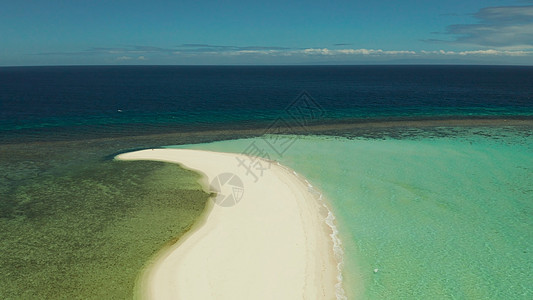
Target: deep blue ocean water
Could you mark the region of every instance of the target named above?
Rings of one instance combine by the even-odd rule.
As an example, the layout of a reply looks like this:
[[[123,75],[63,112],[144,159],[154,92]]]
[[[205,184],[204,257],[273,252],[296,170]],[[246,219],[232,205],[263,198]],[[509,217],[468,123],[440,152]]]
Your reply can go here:
[[[93,136],[141,134],[169,131],[217,128],[223,125],[229,128],[241,128],[275,120],[304,90],[320,105],[323,113],[320,120],[327,121],[415,117],[524,116],[533,116],[533,67],[489,66],[74,66],[70,67],[16,67],[0,68],[0,135],[4,141],[40,137],[68,139],[73,135],[89,134]]]

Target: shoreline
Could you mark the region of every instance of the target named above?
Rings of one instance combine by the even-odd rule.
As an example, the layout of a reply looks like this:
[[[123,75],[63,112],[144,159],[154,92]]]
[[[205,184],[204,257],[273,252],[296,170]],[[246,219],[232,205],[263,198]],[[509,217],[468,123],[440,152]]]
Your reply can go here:
[[[292,299],[296,298],[345,299],[342,283],[342,249],[334,223],[334,217],[322,198],[309,182],[287,167],[261,159],[262,164],[272,163],[258,180],[254,180],[238,162],[239,154],[180,149],[150,149],[120,154],[115,158],[123,160],[154,160],[176,163],[202,174],[204,186],[224,173],[234,174],[241,181],[243,193],[238,203],[220,202],[218,197],[207,206],[205,215],[175,244],[158,255],[141,277],[139,291],[143,297],[151,299],[202,299],[206,298],[227,299]],[[223,184],[219,194],[224,194],[227,186]],[[211,186],[210,191],[218,189]]]

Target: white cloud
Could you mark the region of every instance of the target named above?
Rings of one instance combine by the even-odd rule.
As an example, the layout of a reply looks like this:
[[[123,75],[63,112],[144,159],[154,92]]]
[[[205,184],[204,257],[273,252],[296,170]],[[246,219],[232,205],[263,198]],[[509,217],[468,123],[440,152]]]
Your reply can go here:
[[[254,57],[288,57],[301,58],[305,57],[312,58],[326,58],[341,59],[360,58],[393,59],[453,57],[488,57],[492,56],[505,57],[533,57],[533,49],[516,50],[492,49],[468,50],[395,50],[356,48],[335,49],[323,48],[307,48],[305,49],[281,49],[259,50],[260,49],[239,50],[207,51],[195,52],[191,51],[187,52],[176,51],[172,53],[176,55],[195,56],[205,56],[214,57],[218,56],[227,57],[237,57],[241,56]],[[119,58],[121,60],[132,59],[126,56]],[[144,60],[144,56],[139,56],[137,60]]]
[[[419,52],[422,54],[429,55],[458,56],[524,56],[533,55],[533,51],[517,50],[505,50],[489,49],[484,50],[480,50],[460,51],[446,51],[442,50],[432,51],[425,51],[423,50]]]
[[[398,55],[412,55],[417,53],[411,50],[395,50],[389,51],[391,50],[373,49],[339,49],[317,48],[310,48],[300,51],[295,51],[295,53],[302,53],[308,55],[371,55],[375,56]]]
[[[485,55],[504,56],[523,56],[532,55],[533,51],[529,51],[517,50],[513,51],[507,50],[500,50],[490,49],[489,50],[485,50],[463,51],[456,53],[463,56],[466,55]]]
[[[280,51],[274,50],[241,50],[239,51],[232,52],[234,53],[247,55],[245,54],[255,54],[264,55],[275,54],[279,52]]]
[[[420,53],[422,54],[426,54],[426,55],[430,54],[439,55],[455,55],[458,53],[454,51],[449,51],[439,50],[429,51],[421,50]]]
[[[326,48],[318,49],[312,48],[308,48],[310,49],[304,49],[302,52],[302,53],[312,55],[331,55],[333,54],[330,50]]]
[[[273,56],[289,56],[328,57],[401,57],[448,56],[525,56],[533,56],[533,51],[521,50],[506,50],[492,49],[461,51],[437,50],[428,51],[424,50],[417,51],[411,50],[393,50],[371,49],[366,49],[362,48],[358,49],[339,49],[317,48],[308,48],[300,50],[248,50],[212,52],[203,52],[200,54],[232,56],[249,55]]]

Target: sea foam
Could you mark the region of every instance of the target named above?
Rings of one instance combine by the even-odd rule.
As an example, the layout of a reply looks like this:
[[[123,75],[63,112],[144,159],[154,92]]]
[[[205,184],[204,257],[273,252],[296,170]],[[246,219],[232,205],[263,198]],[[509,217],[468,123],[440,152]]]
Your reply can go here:
[[[319,202],[327,211],[327,215],[324,220],[326,225],[330,228],[331,232],[330,237],[332,241],[333,247],[333,251],[334,255],[337,265],[337,275],[336,277],[337,281],[335,285],[335,294],[337,300],[348,300],[343,285],[343,279],[344,255],[344,251],[342,246],[342,242],[339,236],[339,232],[335,223],[335,217],[333,213],[326,203],[322,193],[315,189],[311,183],[306,179],[302,177],[296,172],[278,162],[277,161],[277,165],[287,170],[288,171],[292,171],[293,174],[307,185],[309,194],[312,194],[313,198]]]

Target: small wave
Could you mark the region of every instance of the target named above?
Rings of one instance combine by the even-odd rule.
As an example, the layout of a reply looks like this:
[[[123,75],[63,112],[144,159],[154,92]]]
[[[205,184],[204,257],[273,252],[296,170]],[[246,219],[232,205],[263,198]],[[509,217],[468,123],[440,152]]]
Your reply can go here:
[[[327,225],[331,228],[332,232],[330,235],[333,243],[333,249],[334,253],[337,263],[337,282],[335,286],[336,299],[341,300],[346,300],[347,298],[343,286],[343,277],[342,272],[344,264],[344,251],[342,247],[342,243],[339,237],[339,232],[334,222],[335,218],[332,212],[324,202],[323,205],[327,210],[328,214],[325,221]],[[322,193],[319,198],[322,199]]]
[[[333,213],[324,201],[322,193],[316,190],[307,179],[303,178],[303,180],[307,186],[309,193],[313,194],[314,198],[321,203],[323,207],[327,210],[327,216],[325,220],[326,225],[330,228],[332,233],[329,235],[333,243],[333,248],[334,256],[336,260],[337,264],[337,277],[336,275],[337,282],[335,285],[335,294],[337,300],[348,300],[343,287],[343,277],[342,273],[344,265],[344,251],[342,247],[342,243],[339,236],[339,232],[335,224],[334,220],[336,219]],[[302,180],[298,173],[283,165],[278,162],[277,161],[277,165],[288,171],[292,171],[293,174],[301,180]]]

